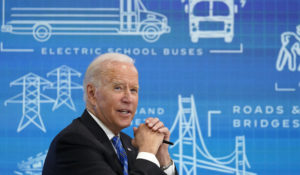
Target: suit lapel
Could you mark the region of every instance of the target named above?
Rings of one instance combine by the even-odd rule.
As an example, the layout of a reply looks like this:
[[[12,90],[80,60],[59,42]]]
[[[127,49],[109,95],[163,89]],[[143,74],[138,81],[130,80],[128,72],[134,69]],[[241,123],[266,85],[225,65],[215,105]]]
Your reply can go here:
[[[90,131],[100,143],[99,148],[100,150],[100,147],[103,147],[104,151],[103,151],[108,163],[112,168],[114,170],[118,172],[118,174],[123,174],[123,172],[121,164],[119,160],[111,142],[105,133],[92,117],[91,117],[89,113],[85,110],[80,119],[81,119],[82,122]]]

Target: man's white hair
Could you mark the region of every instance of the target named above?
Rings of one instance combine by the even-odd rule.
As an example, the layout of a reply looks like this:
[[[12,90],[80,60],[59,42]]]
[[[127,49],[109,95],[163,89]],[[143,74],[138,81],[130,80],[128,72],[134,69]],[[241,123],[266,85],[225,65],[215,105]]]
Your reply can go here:
[[[100,87],[101,83],[101,75],[103,72],[103,67],[101,66],[103,62],[115,62],[113,61],[121,62],[130,63],[134,64],[134,60],[130,57],[126,55],[118,53],[108,53],[101,55],[91,62],[86,71],[83,83],[84,89],[84,100],[87,101],[86,87],[88,83],[90,83],[97,87]]]

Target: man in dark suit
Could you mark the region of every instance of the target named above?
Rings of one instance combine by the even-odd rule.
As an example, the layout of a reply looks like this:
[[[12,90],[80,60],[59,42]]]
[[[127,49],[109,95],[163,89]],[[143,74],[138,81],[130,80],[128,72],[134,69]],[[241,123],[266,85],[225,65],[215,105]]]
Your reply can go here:
[[[162,144],[163,140],[169,140],[170,132],[158,118],[148,118],[145,123],[134,129],[134,140],[120,130],[129,127],[134,116],[138,102],[138,73],[131,58],[125,55],[113,53],[109,53],[100,56],[91,63],[86,72],[84,80],[84,96],[86,103],[86,109],[80,118],[76,119],[56,136],[51,144],[44,164],[43,175],[98,175],[102,174],[113,175],[155,175],[164,174],[173,175],[177,173],[174,163],[170,157],[167,144]]]

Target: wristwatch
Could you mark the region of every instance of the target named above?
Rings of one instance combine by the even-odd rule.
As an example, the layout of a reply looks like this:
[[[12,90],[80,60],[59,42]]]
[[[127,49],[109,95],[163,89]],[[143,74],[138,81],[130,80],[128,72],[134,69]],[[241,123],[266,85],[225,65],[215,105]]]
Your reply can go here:
[[[164,166],[161,166],[161,169],[164,171],[169,168],[169,167],[173,165],[173,160],[171,159],[170,163]]]

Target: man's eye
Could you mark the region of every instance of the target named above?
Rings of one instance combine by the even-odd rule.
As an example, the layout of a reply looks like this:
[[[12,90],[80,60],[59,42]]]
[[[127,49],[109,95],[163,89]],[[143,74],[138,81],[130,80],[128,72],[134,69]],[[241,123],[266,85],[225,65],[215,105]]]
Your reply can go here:
[[[133,93],[137,93],[139,91],[136,89],[131,89],[132,94]]]
[[[119,90],[123,89],[119,86],[114,87],[115,90]]]

